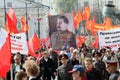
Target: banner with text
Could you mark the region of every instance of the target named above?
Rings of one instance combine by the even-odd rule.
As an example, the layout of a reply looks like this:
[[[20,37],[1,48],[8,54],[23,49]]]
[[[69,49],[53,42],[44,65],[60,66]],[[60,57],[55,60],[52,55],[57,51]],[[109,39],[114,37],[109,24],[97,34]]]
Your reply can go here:
[[[112,48],[112,50],[116,50],[115,51],[119,48],[117,47],[120,47],[120,28],[118,28],[116,29],[104,31],[100,31],[99,29],[98,33],[99,41],[99,45],[100,49],[103,48],[107,47],[108,46]]]
[[[18,52],[20,52],[22,54],[27,54],[28,52],[28,50],[26,38],[26,34],[24,33],[20,33],[16,34],[12,34],[10,35],[11,43],[11,50],[13,54],[14,54]]]

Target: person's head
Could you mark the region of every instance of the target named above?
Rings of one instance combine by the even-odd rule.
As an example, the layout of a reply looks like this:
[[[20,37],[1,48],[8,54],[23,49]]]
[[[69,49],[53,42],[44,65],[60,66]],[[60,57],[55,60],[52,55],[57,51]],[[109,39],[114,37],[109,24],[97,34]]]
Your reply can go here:
[[[84,61],[85,66],[86,70],[91,70],[93,67],[93,62],[91,58],[85,58]]]
[[[14,56],[14,60],[15,64],[19,65],[21,62],[21,55],[19,54],[15,54]]]
[[[86,48],[82,48],[81,50],[82,54],[86,55],[87,53]]]
[[[99,61],[102,54],[99,52],[95,50],[93,53],[93,58],[94,56],[95,60]]]
[[[59,16],[57,19],[57,30],[59,30],[64,31],[68,29],[69,20],[68,19],[66,16],[62,15],[63,16]]]
[[[81,65],[74,65],[73,69],[70,71],[68,72],[71,73],[72,73],[73,80],[77,80],[82,77],[84,76],[85,78],[85,70],[83,66]]]
[[[53,50],[53,48],[51,48],[48,50],[49,54],[52,54]]]
[[[67,64],[68,60],[68,56],[65,54],[61,54],[59,57],[60,60],[62,64]]]
[[[76,50],[75,48],[71,54],[71,58],[73,59],[76,59],[78,52],[77,48]]]
[[[110,47],[107,47],[106,50],[107,55],[112,55],[112,51]]]
[[[70,47],[70,52],[72,53],[74,49],[74,47]]]
[[[26,59],[31,60],[37,61],[35,59],[35,57],[31,56],[30,56]]]
[[[38,76],[40,71],[39,72],[39,67],[35,61],[33,60],[26,60],[24,64],[23,63],[23,67],[26,71],[28,77],[33,76]]]
[[[23,71],[19,71],[15,74],[16,80],[27,80],[27,73]]]
[[[110,73],[111,74],[117,71],[117,63],[119,62],[112,60],[106,60],[106,68],[109,74]]]
[[[43,57],[46,59],[48,59],[49,55],[48,51],[44,51],[43,53]]]
[[[103,47],[100,51],[100,52],[102,55],[103,57],[106,53],[106,49],[104,48]]]

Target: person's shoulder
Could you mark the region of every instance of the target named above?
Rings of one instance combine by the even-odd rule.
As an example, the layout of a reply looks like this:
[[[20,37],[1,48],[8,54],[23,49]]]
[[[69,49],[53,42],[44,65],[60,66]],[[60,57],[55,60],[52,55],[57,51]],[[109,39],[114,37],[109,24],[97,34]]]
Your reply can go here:
[[[56,31],[52,33],[51,36],[52,37],[59,34],[60,32],[61,31]]]

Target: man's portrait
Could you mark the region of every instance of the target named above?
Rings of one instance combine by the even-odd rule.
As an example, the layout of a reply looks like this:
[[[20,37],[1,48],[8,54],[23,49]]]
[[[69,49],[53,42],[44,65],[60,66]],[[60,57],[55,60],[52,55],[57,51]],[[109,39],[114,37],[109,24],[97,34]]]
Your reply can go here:
[[[76,40],[74,30],[73,21],[72,14],[68,13],[64,15],[51,16],[47,19],[49,19],[50,35],[49,33],[50,37],[51,46],[54,48],[52,49],[55,49],[59,50],[66,49],[69,47],[76,47]]]

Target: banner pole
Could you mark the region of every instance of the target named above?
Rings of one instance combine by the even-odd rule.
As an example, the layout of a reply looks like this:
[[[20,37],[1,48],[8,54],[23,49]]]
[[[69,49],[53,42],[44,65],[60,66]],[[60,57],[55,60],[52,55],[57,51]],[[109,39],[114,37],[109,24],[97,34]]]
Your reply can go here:
[[[13,80],[13,72],[12,63],[11,66],[10,71],[11,75],[9,76],[11,76],[11,80]]]

